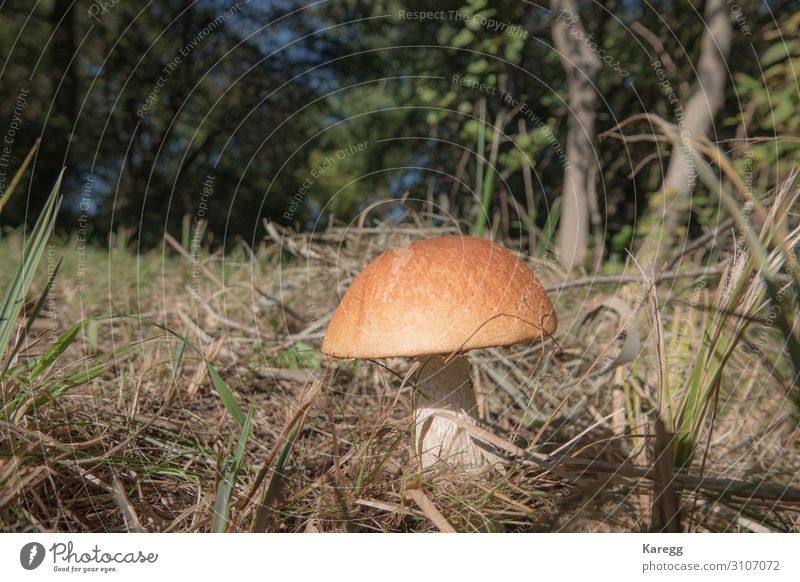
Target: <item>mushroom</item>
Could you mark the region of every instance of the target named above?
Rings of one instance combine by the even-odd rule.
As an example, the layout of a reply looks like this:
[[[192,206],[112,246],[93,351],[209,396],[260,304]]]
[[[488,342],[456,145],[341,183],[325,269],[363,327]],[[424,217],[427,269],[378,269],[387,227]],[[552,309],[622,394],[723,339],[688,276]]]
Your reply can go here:
[[[457,467],[480,467],[492,462],[492,455],[476,444],[462,423],[456,423],[438,413],[452,414],[468,423],[477,424],[479,416],[466,353],[472,349],[507,346],[552,335],[557,327],[556,313],[535,274],[511,252],[487,240],[464,236],[446,236],[412,243],[384,252],[368,264],[353,281],[333,315],[322,344],[323,354],[342,359],[378,359],[398,357],[413,358],[420,363],[415,383],[414,413],[417,445],[423,467],[430,467],[442,461]]]

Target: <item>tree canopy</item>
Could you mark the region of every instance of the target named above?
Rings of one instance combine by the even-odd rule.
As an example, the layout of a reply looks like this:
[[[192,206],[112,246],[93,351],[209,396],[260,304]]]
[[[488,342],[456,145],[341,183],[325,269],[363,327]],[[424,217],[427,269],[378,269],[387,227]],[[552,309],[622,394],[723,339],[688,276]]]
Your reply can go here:
[[[697,87],[706,3],[682,1],[575,3],[575,9],[508,0],[448,0],[435,5],[417,1],[231,2],[75,2],[53,0],[35,3],[7,1],[0,10],[3,57],[0,116],[4,123],[3,175],[20,162],[36,138],[42,143],[26,185],[29,196],[15,196],[2,216],[8,226],[32,221],[55,175],[66,165],[64,231],[73,231],[82,218],[98,239],[121,227],[134,230],[142,245],[152,245],[202,212],[213,245],[240,237],[249,241],[260,236],[264,218],[298,229],[321,228],[331,217],[346,223],[373,201],[387,201],[375,211],[388,218],[400,212],[392,200],[434,208],[480,230],[493,227],[498,236],[523,238],[535,229],[540,247],[552,246],[562,204],[569,122],[574,113],[565,72],[551,30],[555,21],[599,59],[594,83],[596,147],[587,154],[598,172],[596,216],[602,227],[591,233],[592,245],[607,256],[619,256],[628,248],[665,174],[669,144],[647,143],[635,146],[602,135],[633,115],[651,113],[678,124],[682,106]],[[796,79],[800,20],[790,1],[743,1],[725,8],[735,35],[725,65],[724,105],[709,135],[766,187],[798,162],[798,143],[771,139],[797,134],[798,87]],[[688,233],[715,218],[715,207],[695,204],[685,224]],[[639,123],[642,134],[655,133],[646,123]]]

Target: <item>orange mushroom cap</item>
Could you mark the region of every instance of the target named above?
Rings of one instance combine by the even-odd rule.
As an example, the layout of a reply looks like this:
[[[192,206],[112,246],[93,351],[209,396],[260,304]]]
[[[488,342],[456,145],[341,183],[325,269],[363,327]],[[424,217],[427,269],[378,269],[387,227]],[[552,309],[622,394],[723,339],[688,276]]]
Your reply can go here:
[[[418,241],[384,252],[368,264],[354,280],[346,292],[329,325],[322,346],[323,353],[339,358],[370,358],[409,357],[467,351],[478,348],[506,346],[552,335],[557,328],[557,316],[547,295],[533,272],[508,250],[485,239],[463,236],[448,236]]]

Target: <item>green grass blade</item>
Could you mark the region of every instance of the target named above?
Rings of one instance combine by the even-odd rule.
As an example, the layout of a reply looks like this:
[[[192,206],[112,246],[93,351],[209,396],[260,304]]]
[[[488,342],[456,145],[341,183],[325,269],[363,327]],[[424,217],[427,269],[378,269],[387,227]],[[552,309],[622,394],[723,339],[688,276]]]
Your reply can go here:
[[[0,199],[0,212],[1,214],[5,205],[18,185],[31,162],[40,144],[40,140],[38,138],[27,154],[22,164],[17,171]]]
[[[303,419],[300,417],[294,425],[289,434],[276,462],[274,471],[268,485],[265,489],[258,506],[252,531],[256,533],[264,533],[267,521],[267,510],[276,496],[284,476],[285,467],[292,450]]]
[[[12,363],[22,347],[29,334],[33,324],[41,311],[49,295],[50,290],[53,286],[58,272],[62,263],[62,259],[60,259],[48,279],[48,282],[33,309],[28,315],[28,321],[14,348],[3,366],[2,375],[6,375]]]
[[[88,324],[88,320],[83,320],[76,324],[59,337],[56,341],[36,362],[27,379],[28,382],[33,382],[58,359],[75,340],[82,329]]]
[[[173,378],[177,378],[177,374],[187,345],[189,332],[189,328],[187,327],[181,339],[176,357],[176,361],[174,362],[172,370],[173,374]]]
[[[299,427],[300,421],[292,429],[282,450],[276,463],[275,471],[282,475],[285,469],[286,464],[295,442]]]
[[[120,349],[95,356],[88,360],[78,360],[71,363],[61,370],[60,374],[49,377],[42,375],[35,384],[26,384],[21,387],[3,410],[3,415],[7,417],[12,415],[23,403],[30,402],[23,414],[28,414],[61,396],[74,388],[88,383],[118,365],[123,357],[137,353],[137,346],[129,345]]]
[[[555,248],[555,243],[554,239],[556,230],[560,219],[561,206],[559,198],[549,206],[548,212],[545,224],[540,233],[540,239],[537,243],[536,255],[540,256],[543,255],[549,247],[551,249]]]
[[[242,466],[247,443],[250,437],[251,427],[255,406],[251,403],[246,417],[233,455],[227,458],[223,464],[222,474],[217,486],[217,490],[213,512],[211,531],[215,533],[224,533],[228,527],[230,503],[235,483]]]
[[[201,349],[188,340],[188,331],[184,336],[157,321],[140,317],[132,314],[119,314],[114,316],[118,318],[128,317],[143,324],[146,324],[162,330],[181,341],[181,343],[193,350],[203,359],[209,372],[215,391],[225,407],[241,426],[244,421],[245,417],[244,413],[238,404],[232,392],[222,379],[213,364],[206,358]]]
[[[482,195],[484,191],[485,139],[486,109],[485,99],[481,98],[479,104],[480,120],[479,118],[477,149],[476,189],[475,190],[476,195]],[[474,227],[474,234],[479,237],[482,236],[486,223],[489,210],[488,206],[484,205],[478,209],[476,215],[476,223]]]
[[[52,233],[61,202],[59,191],[63,175],[63,169],[55,184],[23,250],[23,254],[0,302],[0,356],[6,352],[11,338],[18,325],[19,318],[34,275],[44,253],[48,239]]]
[[[483,181],[483,188],[481,194],[481,200],[482,212],[480,212],[481,221],[478,236],[482,236],[485,225],[485,220],[491,220],[490,216],[491,208],[492,195],[494,191],[494,183],[497,170],[498,143],[500,136],[501,128],[497,127],[493,127],[493,132],[492,143],[486,172]],[[498,124],[502,125],[502,114],[497,119]]]
[[[203,357],[207,368],[212,380],[216,392],[224,406],[241,426],[245,420],[245,416],[242,410],[238,404],[232,392],[224,382],[211,362],[204,356]]]
[[[83,371],[78,374],[66,377],[59,382],[48,385],[41,395],[34,400],[26,410],[24,414],[29,414],[39,408],[65,394],[70,390],[77,387],[88,383],[113,367],[113,364],[107,363],[93,366],[92,366]]]
[[[94,319],[89,319],[86,331],[86,336],[87,342],[92,349],[98,349],[98,332],[97,321]]]

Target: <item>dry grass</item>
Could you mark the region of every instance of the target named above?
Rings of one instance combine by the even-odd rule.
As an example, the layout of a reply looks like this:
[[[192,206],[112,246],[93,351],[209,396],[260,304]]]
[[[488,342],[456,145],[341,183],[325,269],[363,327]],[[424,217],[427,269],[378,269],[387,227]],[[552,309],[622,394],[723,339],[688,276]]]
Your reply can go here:
[[[727,365],[714,407],[701,432],[702,459],[681,474],[657,460],[656,420],[665,403],[659,401],[658,375],[665,370],[678,385],[683,364],[697,351],[723,265],[710,265],[708,277],[682,277],[655,284],[576,286],[552,292],[561,319],[556,341],[471,353],[486,432],[474,434],[509,459],[503,470],[468,476],[447,468],[420,473],[414,459],[410,385],[403,382],[408,362],[330,362],[317,349],[340,293],[371,257],[388,247],[444,232],[418,225],[369,228],[363,226],[311,234],[282,233],[274,226],[253,251],[245,244],[226,256],[176,252],[172,245],[137,256],[127,240],[111,241],[110,250],[86,248],[86,288],[76,292],[77,256],[73,241],[60,241],[54,251],[66,258],[53,303],[36,324],[27,354],[39,353],[56,335],[83,318],[115,314],[88,327],[53,369],[130,345],[99,378],[70,390],[29,414],[6,418],[0,425],[0,527],[6,531],[210,531],[218,492],[243,429],[220,401],[203,359],[159,326],[188,338],[215,365],[243,411],[253,404],[252,429],[231,491],[229,531],[312,531],[634,531],[665,528],[663,499],[667,494],[680,506],[679,527],[695,531],[800,531],[800,492],[781,487],[798,483],[800,448],[784,365],[776,364],[779,336],[764,325],[754,325]],[[631,362],[617,337],[623,318],[652,319],[652,298],[660,306],[656,336],[635,338],[630,325],[624,341],[641,353]],[[559,285],[565,277],[553,263],[523,256],[546,285]],[[2,242],[4,271],[19,251],[19,240],[12,236]],[[628,312],[610,300],[617,296]]]

